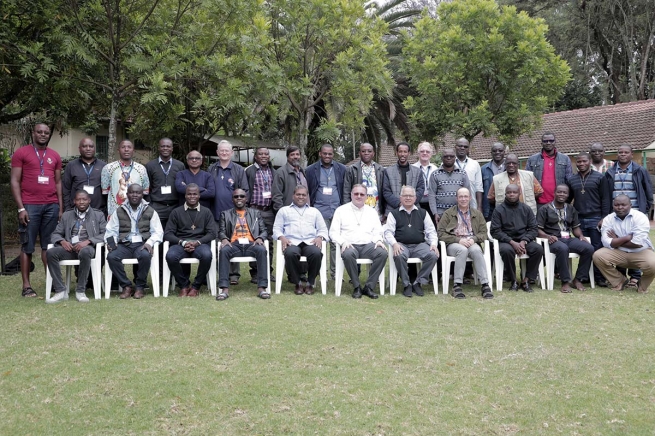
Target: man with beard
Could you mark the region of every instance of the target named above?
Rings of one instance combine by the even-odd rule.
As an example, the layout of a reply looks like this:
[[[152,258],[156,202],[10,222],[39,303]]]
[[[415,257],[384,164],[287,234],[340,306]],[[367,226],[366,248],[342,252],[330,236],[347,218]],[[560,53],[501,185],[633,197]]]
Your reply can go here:
[[[486,222],[490,221],[495,204],[491,204],[488,198],[488,194],[490,189],[493,184],[493,177],[505,171],[505,146],[499,142],[495,142],[491,148],[491,154],[492,160],[483,166],[481,168],[482,179],[483,183],[482,204],[482,209]]]
[[[541,140],[542,146],[542,151],[529,157],[526,164],[526,171],[532,171],[536,179],[540,184],[543,190],[543,194],[537,198],[537,209],[547,205],[553,201],[556,185],[565,184],[572,175],[572,166],[569,157],[561,153],[557,152],[555,135],[550,132],[545,132],[542,136]]]
[[[90,207],[106,213],[106,196],[102,195],[101,180],[101,173],[106,164],[104,161],[96,158],[96,146],[92,139],[87,137],[82,139],[79,143],[79,149],[80,157],[69,162],[65,167],[62,182],[63,188],[64,210],[72,210],[75,206],[74,202],[76,193],[80,190],[83,190],[89,194],[90,200]]]
[[[304,169],[300,165],[301,153],[299,148],[295,146],[289,146],[286,151],[287,163],[276,170],[274,175],[272,193],[273,208],[276,213],[281,207],[290,205],[292,202],[294,189],[297,185],[308,186]]]
[[[106,228],[106,221],[103,213],[90,207],[91,198],[87,191],[79,190],[73,197],[75,207],[65,212],[52,235],[51,242],[54,246],[46,251],[48,266],[52,279],[52,284],[54,295],[45,303],[56,303],[68,299],[67,289],[63,281],[60,266],[60,262],[64,260],[80,260],[76,293],[76,299],[80,302],[90,302],[85,294],[92,260],[95,256],[95,245],[102,242]]]
[[[351,189],[356,184],[361,184],[367,188],[367,195],[366,204],[374,208],[378,213],[381,220],[383,220],[385,208],[384,201],[382,194],[382,186],[384,175],[384,168],[373,160],[375,154],[373,146],[368,143],[361,143],[359,150],[359,154],[360,160],[347,168],[344,179],[344,188],[343,197],[344,201],[351,198]]]

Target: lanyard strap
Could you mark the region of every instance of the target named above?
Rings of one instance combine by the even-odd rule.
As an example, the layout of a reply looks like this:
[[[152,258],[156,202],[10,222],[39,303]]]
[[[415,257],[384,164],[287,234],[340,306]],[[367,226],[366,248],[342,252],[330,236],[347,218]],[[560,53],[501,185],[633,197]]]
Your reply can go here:
[[[136,218],[133,214],[131,205],[126,208],[129,216],[135,223],[135,230],[136,230],[135,234],[138,234],[138,224],[143,213],[145,209],[145,208],[140,205],[137,211]]]
[[[167,187],[168,185],[168,176],[171,170],[172,166],[172,160],[167,161],[169,162],[160,162],[160,166],[165,176],[165,181]],[[168,170],[165,170],[164,167],[164,163],[168,163]]]
[[[470,236],[472,233],[472,229],[469,225],[469,221],[467,221],[466,216],[471,216],[470,215],[470,211],[467,211],[467,215],[465,216],[458,207],[458,213],[465,225],[468,233],[469,233]]]
[[[46,156],[47,150],[46,148],[44,151],[43,156],[40,156],[36,147],[34,147],[35,152],[39,161],[40,167],[40,175],[43,176],[44,174],[44,161]]]
[[[127,184],[127,182],[129,182],[134,165],[132,160],[129,166],[130,168],[129,172],[128,172],[123,169],[127,166],[123,166],[122,162],[120,165],[121,165],[122,174]]]
[[[90,176],[94,168],[95,164],[95,162],[91,165],[88,171],[87,170],[84,162],[82,162],[83,169],[85,172],[87,176],[87,186],[90,186]]]

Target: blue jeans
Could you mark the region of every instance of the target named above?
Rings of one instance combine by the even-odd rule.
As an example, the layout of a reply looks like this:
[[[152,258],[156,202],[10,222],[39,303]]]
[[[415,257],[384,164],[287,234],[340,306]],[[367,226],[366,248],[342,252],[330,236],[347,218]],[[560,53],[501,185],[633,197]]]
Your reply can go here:
[[[49,243],[58,223],[59,205],[56,203],[48,204],[25,204],[24,206],[28,215],[29,221],[26,226],[19,224],[19,233],[22,253],[31,254],[35,251],[36,239],[39,235],[40,244],[42,250],[46,250]]]
[[[212,256],[210,244],[201,244],[192,252],[185,251],[183,247],[179,245],[174,245],[170,247],[166,255],[166,261],[172,274],[175,278],[177,285],[182,289],[188,287],[190,283],[189,273],[183,272],[183,266],[180,262],[180,260],[193,257],[199,260],[199,264],[196,277],[192,285],[194,289],[199,290],[211,266]]]

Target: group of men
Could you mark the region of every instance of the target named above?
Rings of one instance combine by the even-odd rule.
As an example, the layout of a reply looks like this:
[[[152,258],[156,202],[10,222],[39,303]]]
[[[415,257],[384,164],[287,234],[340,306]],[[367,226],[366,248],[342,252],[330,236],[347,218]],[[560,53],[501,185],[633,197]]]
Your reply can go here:
[[[119,160],[108,164],[95,157],[95,145],[89,137],[79,142],[80,158],[68,163],[62,177],[60,156],[48,147],[49,127],[39,123],[33,130],[33,143],[18,150],[12,158],[12,192],[18,205],[22,248],[23,296],[36,297],[29,280],[29,265],[38,233],[41,237],[42,259],[52,273],[54,294],[49,303],[68,298],[57,265],[62,259],[80,259],[76,298],[84,302],[90,259],[95,255],[93,243],[106,242],[107,262],[122,289],[120,298],[143,298],[154,245],[167,240],[170,246],[165,258],[179,288],[179,296],[198,296],[212,261],[211,242],[217,239],[219,268],[217,301],[229,298],[229,286],[239,284],[239,266],[230,259],[245,256],[257,259],[250,264],[251,281],[257,285],[259,298],[270,299],[267,264],[272,266],[273,241],[281,242],[287,274],[296,294],[312,294],[322,259],[322,244],[329,241],[331,277],[335,275],[336,255],[340,257],[354,287],[353,298],[377,298],[374,288],[388,256],[385,242],[389,245],[407,297],[423,295],[422,285],[426,284],[439,256],[438,239],[446,244],[447,255],[455,257],[453,296],[463,298],[467,259],[472,259],[483,298],[493,298],[481,247],[487,236],[487,224],[490,220],[490,235],[499,241],[499,250],[512,288],[529,292],[544,252],[536,237],[547,238],[565,292],[584,288],[593,253],[599,285],[607,278],[612,286],[646,290],[655,272],[649,263],[653,254],[647,235],[643,239],[642,217],[652,206],[652,189],[647,172],[632,160],[631,146],[620,146],[616,165],[604,160],[602,145],[593,143],[590,153],[580,153],[576,158],[577,173],[573,175],[570,158],[557,152],[554,134],[543,134],[541,152],[529,157],[525,171],[520,170],[517,155],[507,154],[499,142],[491,147],[492,160],[482,167],[468,156],[469,142],[464,138],[457,139],[455,147],[441,149],[441,166],[430,163],[434,152],[431,143],[419,143],[419,161],[409,165],[410,145],[404,142],[396,146],[397,163],[385,168],[374,161],[374,148],[366,142],[359,147],[359,161],[348,167],[334,161],[334,149],[327,143],[320,148],[319,161],[303,169],[299,147],[289,146],[286,151],[287,162],[275,171],[267,148],[256,148],[254,164],[245,169],[232,161],[233,147],[227,140],[217,144],[218,161],[203,172],[201,153],[192,150],[186,157],[188,167],[173,158],[173,142],[167,138],[159,140],[159,156],[144,166],[134,161],[134,144],[126,139],[118,145]],[[528,255],[524,279],[517,281],[514,260],[516,256]],[[129,280],[122,263],[125,258],[138,259],[135,281]],[[179,262],[189,256],[199,260],[197,275],[192,282],[189,269]],[[580,265],[574,278],[568,270],[568,253],[580,253]],[[360,283],[357,258],[372,261],[366,281]],[[619,283],[614,265],[631,268],[629,281]],[[421,270],[408,268],[407,258],[420,258]],[[55,246],[46,251],[49,241]]]

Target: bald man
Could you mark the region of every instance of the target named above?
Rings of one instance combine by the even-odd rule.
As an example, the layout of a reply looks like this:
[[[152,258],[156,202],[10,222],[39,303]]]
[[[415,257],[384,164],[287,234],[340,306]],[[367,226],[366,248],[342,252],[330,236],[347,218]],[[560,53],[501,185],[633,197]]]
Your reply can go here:
[[[80,140],[78,149],[80,157],[67,163],[62,179],[64,210],[73,210],[75,206],[74,201],[76,191],[83,190],[89,194],[90,200],[90,207],[101,211],[106,214],[106,195],[102,195],[101,182],[102,169],[107,165],[105,161],[96,158],[96,146],[94,142],[91,138],[87,137]]]

